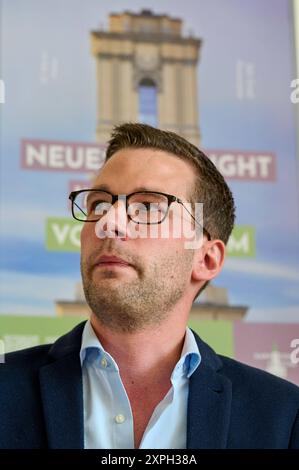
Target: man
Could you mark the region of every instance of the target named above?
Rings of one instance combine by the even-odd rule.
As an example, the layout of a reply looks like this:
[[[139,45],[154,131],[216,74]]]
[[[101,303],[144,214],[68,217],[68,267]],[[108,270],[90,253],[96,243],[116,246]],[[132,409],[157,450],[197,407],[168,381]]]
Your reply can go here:
[[[9,354],[0,369],[0,448],[299,448],[299,389],[294,385],[264,372],[218,355],[186,326],[193,301],[208,282],[219,274],[224,263],[225,247],[233,227],[235,214],[233,197],[223,178],[208,158],[198,149],[177,135],[140,124],[123,124],[115,129],[109,144],[105,163],[90,189],[70,193],[74,217],[84,222],[81,239],[81,267],[84,290],[91,312],[90,320],[80,325],[51,345],[41,346]],[[203,203],[203,218],[198,216],[197,205]],[[183,222],[187,223],[187,231],[177,229],[183,227]]]

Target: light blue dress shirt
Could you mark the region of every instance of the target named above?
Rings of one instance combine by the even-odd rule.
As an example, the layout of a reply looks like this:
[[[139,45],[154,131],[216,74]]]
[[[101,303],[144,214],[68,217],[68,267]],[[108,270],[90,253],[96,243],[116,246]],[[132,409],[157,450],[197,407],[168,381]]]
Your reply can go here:
[[[84,448],[89,449],[134,449],[134,433],[132,409],[125,389],[121,379],[118,366],[112,356],[103,348],[92,327],[90,321],[87,321],[83,331],[80,355],[83,379],[84,429]],[[187,413],[187,406],[189,386],[189,379],[199,365],[201,358],[195,338],[191,330],[187,328],[181,356],[174,369],[171,376],[172,386],[161,402],[157,405],[149,421],[142,438],[139,449],[186,449]]]

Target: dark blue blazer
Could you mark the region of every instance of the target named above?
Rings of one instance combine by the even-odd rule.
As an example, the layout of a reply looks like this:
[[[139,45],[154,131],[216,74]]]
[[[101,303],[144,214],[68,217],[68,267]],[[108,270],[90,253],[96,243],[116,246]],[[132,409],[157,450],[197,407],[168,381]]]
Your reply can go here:
[[[299,448],[299,388],[293,384],[262,371],[218,355],[195,334],[196,339],[202,358],[202,362],[190,379],[187,418],[187,447],[192,449],[213,448]],[[13,449],[42,448],[60,449],[71,448],[84,448],[83,401],[81,368],[79,354],[84,321],[67,334],[58,339],[53,345],[44,345],[12,353],[6,355],[4,364],[0,364],[0,448]]]

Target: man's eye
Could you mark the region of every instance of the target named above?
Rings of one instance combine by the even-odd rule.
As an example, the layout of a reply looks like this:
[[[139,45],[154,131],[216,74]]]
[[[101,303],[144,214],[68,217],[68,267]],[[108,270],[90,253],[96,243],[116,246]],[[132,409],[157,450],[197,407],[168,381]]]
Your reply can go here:
[[[103,213],[103,211],[108,211],[110,207],[111,204],[105,201],[100,200],[96,200],[91,203],[89,207],[89,212],[98,213]]]
[[[161,208],[160,204],[158,204],[151,202],[145,202],[138,204],[135,208],[135,210],[137,210],[140,212],[156,212],[161,211],[162,208]]]

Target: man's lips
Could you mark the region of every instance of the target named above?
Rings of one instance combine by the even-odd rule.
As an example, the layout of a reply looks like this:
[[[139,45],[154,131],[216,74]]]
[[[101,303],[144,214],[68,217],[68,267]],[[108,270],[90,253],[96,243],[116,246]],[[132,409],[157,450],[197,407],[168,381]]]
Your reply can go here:
[[[131,264],[119,257],[114,256],[102,255],[96,260],[95,265],[96,267],[105,266],[121,266],[125,267],[127,266],[131,266]]]

